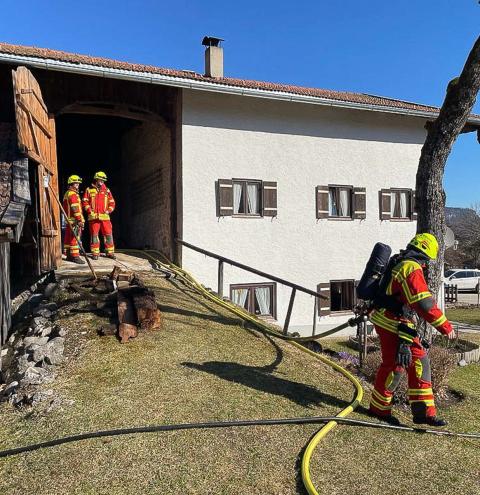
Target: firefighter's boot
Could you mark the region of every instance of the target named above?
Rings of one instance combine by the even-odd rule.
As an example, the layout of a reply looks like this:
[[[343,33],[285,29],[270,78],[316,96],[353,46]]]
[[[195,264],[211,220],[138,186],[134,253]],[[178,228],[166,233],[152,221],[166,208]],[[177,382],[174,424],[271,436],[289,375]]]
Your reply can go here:
[[[74,257],[72,256],[68,256],[67,259],[67,261],[72,262],[76,264],[82,265],[85,264],[85,261],[83,260],[78,256]]]
[[[412,421],[416,424],[425,424],[429,426],[439,427],[443,427],[447,425],[447,421],[436,416],[414,416]]]

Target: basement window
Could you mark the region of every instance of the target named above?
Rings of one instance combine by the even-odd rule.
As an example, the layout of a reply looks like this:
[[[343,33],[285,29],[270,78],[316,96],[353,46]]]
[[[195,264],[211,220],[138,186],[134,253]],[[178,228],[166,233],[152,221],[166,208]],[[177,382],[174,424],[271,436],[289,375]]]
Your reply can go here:
[[[276,284],[272,283],[266,284],[236,284],[230,286],[230,299],[237,305],[244,308],[251,313],[260,316],[270,316],[276,319]]]
[[[233,215],[248,216],[261,216],[261,181],[239,180],[233,180]]]
[[[331,312],[340,311],[349,311],[353,309],[355,304],[355,285],[354,280],[341,280],[337,281],[330,281],[330,304]]]

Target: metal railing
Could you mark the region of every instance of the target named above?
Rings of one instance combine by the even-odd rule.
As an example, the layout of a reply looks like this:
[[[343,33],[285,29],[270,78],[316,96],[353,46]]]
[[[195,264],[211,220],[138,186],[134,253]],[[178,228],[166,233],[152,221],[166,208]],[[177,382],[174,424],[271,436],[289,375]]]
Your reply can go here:
[[[314,328],[315,330],[317,301],[319,299],[327,299],[327,297],[312,290],[273,275],[259,270],[247,265],[235,261],[217,254],[198,247],[180,239],[174,240],[179,244],[202,254],[218,260],[217,294],[221,299],[223,296],[223,283],[224,263],[228,264],[273,281],[291,288],[292,290],[283,328],[283,333],[287,335],[294,303],[297,291],[302,292],[315,297],[314,320]]]

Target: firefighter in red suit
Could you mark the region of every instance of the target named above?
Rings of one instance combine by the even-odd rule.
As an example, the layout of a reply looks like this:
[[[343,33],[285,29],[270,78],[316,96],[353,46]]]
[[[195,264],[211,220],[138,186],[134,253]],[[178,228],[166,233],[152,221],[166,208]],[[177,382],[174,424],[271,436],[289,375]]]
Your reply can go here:
[[[388,268],[381,286],[380,295],[374,303],[375,308],[370,316],[380,340],[382,357],[382,363],[378,369],[370,404],[370,413],[392,424],[399,424],[398,419],[391,415],[393,393],[398,385],[404,372],[408,374],[408,398],[413,416],[414,423],[435,426],[446,426],[446,421],[437,417],[432,388],[430,362],[427,353],[418,336],[414,325],[408,315],[408,310],[413,310],[437,330],[451,339],[455,338],[455,333],[450,323],[436,304],[427,286],[423,271],[428,261],[436,259],[438,254],[438,242],[433,235],[426,233],[416,235],[408,245],[406,250],[394,257]]]
[[[90,243],[92,259],[97,260],[100,254],[100,239],[99,234],[103,235],[106,257],[115,259],[112,226],[110,219],[110,214],[115,210],[115,201],[110,190],[105,185],[107,177],[104,172],[98,171],[94,177],[94,181],[91,186],[86,189],[83,196],[83,205],[88,217],[90,236]]]
[[[77,175],[71,175],[68,179],[68,189],[65,194],[63,200],[63,207],[67,216],[66,220],[68,224],[65,230],[64,243],[64,252],[67,256],[67,260],[79,264],[84,264],[85,262],[80,258],[79,251],[79,245],[72,231],[72,227],[76,231],[78,236],[81,236],[81,232],[84,226],[85,221],[82,212],[79,189],[82,179]]]

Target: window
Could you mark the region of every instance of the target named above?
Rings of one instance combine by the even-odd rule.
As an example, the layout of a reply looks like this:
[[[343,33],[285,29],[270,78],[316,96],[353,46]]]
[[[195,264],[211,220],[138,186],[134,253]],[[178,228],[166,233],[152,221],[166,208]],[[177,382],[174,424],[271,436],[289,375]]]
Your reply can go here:
[[[261,212],[261,181],[233,180],[233,215],[247,215],[260,216]]]
[[[263,316],[271,316],[276,319],[276,284],[272,283],[266,284],[238,284],[230,286],[230,299],[239,306],[256,315]]]
[[[352,218],[352,188],[349,186],[329,186],[329,217],[339,217]]]
[[[347,311],[352,310],[355,304],[355,287],[354,280],[342,280],[338,281],[330,281],[330,308],[331,312],[338,311]]]
[[[391,188],[393,189],[383,189],[379,191],[379,212],[381,220],[399,220],[403,221],[408,220],[413,221],[417,220],[417,215],[415,201],[415,191],[410,189]]]
[[[217,216],[222,217],[236,216],[237,217],[254,217],[258,218],[265,217],[277,218],[277,182],[248,179],[217,179],[216,184]]]
[[[411,190],[391,190],[391,218],[398,219],[411,219]]]

